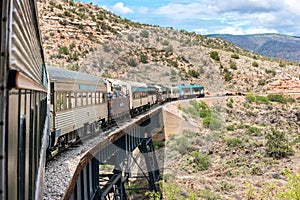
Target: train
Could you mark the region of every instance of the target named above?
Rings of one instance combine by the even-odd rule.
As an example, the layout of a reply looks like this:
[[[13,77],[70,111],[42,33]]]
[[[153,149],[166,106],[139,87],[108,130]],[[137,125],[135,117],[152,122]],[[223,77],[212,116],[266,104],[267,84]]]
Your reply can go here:
[[[1,55],[0,60],[0,142],[0,199],[41,199],[47,140],[46,140],[49,130],[49,104],[48,77],[44,60],[43,51],[37,17],[37,8],[36,1],[30,0],[1,0],[0,6],[1,12],[0,27],[1,25],[0,40]]]
[[[84,137],[92,135],[101,131],[120,121],[133,117],[150,109],[154,106],[173,100],[204,96],[204,87],[198,84],[166,86],[145,83],[107,79],[86,74],[48,66],[45,65],[44,55],[38,21],[37,5],[35,0],[1,0],[0,43],[1,54],[0,59],[0,193],[0,199],[16,199],[20,200],[35,199],[41,199],[45,164],[47,157],[53,157],[63,149]]]
[[[49,158],[53,157],[82,138],[98,133],[116,123],[135,116],[148,110],[155,105],[164,103],[169,101],[199,97],[204,97],[204,88],[201,84],[175,85],[169,87],[130,81],[124,81],[113,79],[107,79],[82,73],[55,67],[48,66],[47,69],[49,75],[50,89],[50,133],[47,139],[48,143],[47,154]]]

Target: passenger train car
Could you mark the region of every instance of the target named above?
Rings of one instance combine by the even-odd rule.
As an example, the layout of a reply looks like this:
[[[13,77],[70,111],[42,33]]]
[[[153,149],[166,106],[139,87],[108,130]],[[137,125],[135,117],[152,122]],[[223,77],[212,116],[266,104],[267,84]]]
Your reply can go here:
[[[130,118],[130,104],[129,91],[129,87],[127,83],[119,80],[111,79],[106,79],[108,98],[108,103],[107,101],[108,107],[108,124],[112,124],[122,120]]]
[[[37,10],[36,1],[32,0],[1,0],[0,6],[1,12],[1,17],[0,24],[1,28],[0,37],[1,52],[0,63],[0,155],[0,199],[41,199],[44,166],[45,162],[46,138],[48,131],[48,123],[49,115],[47,103],[48,84],[41,43],[37,18]]]
[[[59,148],[64,148],[79,138],[77,137],[82,137],[86,135],[92,134],[99,130],[100,126],[99,125],[106,123],[108,118],[107,113],[108,113],[107,102],[107,90],[105,80],[97,77],[81,73],[54,67],[47,67],[50,80],[50,97],[51,101],[50,108],[51,115],[49,143],[52,156],[59,152]]]

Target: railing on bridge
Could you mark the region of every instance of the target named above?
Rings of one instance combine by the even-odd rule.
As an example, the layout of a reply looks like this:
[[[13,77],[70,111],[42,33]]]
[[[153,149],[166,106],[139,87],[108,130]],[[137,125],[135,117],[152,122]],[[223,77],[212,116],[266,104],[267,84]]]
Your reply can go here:
[[[152,140],[153,136],[159,134],[164,134],[162,108],[160,107],[153,110],[139,118],[134,120],[131,124],[121,130],[113,131],[108,137],[108,138],[100,142],[85,154],[82,158],[74,174],[63,199],[127,199],[125,184],[132,176],[130,163],[135,162],[140,170],[143,178],[147,180],[148,184],[148,188],[141,188],[151,191],[159,192],[159,189],[156,183],[160,180],[160,170],[157,161]],[[99,164],[108,164],[114,166],[113,172],[109,174],[99,173]],[[143,155],[145,166],[144,167],[140,166],[135,156],[137,149]]]

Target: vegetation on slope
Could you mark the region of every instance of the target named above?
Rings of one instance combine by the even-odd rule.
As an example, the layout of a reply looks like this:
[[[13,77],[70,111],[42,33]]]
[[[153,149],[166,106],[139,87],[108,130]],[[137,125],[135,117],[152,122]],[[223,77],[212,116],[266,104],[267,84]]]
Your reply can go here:
[[[222,93],[226,90],[243,91],[266,91],[272,89],[270,84],[286,77],[298,77],[297,71],[300,67],[286,63],[273,62],[263,57],[243,50],[232,44],[220,39],[207,37],[182,30],[176,30],[132,22],[126,19],[121,18],[97,6],[68,0],[51,1],[39,1],[40,20],[47,64],[107,77],[159,83],[168,85],[181,83],[200,82],[207,88],[210,93]]]

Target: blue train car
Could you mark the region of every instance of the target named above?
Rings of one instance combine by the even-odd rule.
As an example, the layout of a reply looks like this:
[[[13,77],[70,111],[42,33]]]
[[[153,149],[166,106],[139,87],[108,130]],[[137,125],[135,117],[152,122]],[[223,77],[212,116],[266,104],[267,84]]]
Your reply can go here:
[[[191,84],[187,85],[183,84],[178,86],[179,90],[179,99],[183,99],[204,97],[204,86],[203,86],[199,84]]]

